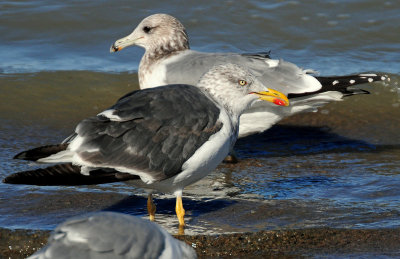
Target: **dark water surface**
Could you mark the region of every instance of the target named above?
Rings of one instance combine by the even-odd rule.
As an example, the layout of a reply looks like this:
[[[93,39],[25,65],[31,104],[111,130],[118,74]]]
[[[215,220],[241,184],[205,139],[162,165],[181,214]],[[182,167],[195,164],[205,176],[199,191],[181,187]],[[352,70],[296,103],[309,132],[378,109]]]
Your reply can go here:
[[[118,97],[138,87],[136,71],[143,49],[129,48],[119,53],[109,54],[109,47],[117,39],[130,33],[140,20],[150,14],[161,12],[172,14],[183,22],[191,38],[191,48],[203,51],[231,51],[250,52],[272,50],[272,56],[294,62],[302,67],[315,69],[326,75],[365,72],[380,72],[391,75],[391,82],[371,84],[362,88],[371,91],[370,95],[356,96],[324,107],[317,113],[294,116],[284,121],[267,132],[237,141],[236,150],[241,160],[238,165],[222,165],[210,175],[184,192],[184,203],[188,213],[188,234],[321,227],[348,228],[392,228],[400,226],[400,41],[399,33],[400,1],[269,1],[187,1],[183,4],[177,1],[69,1],[65,3],[50,1],[2,1],[0,8],[0,178],[11,173],[36,167],[33,163],[11,160],[12,156],[25,149],[39,145],[58,142],[71,133],[74,127],[81,119],[95,114],[114,103]],[[144,192],[124,183],[77,187],[44,187],[7,185],[0,183],[0,227],[13,228],[51,229],[66,218],[89,211],[108,209],[142,216],[146,214]],[[158,201],[158,220],[172,232],[177,232],[173,196],[160,195]]]

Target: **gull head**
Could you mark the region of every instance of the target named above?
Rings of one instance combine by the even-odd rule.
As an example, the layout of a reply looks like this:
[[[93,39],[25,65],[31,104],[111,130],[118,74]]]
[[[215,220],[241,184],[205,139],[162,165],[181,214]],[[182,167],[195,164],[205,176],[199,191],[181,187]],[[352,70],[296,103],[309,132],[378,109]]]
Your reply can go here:
[[[170,52],[189,49],[188,37],[184,27],[177,19],[167,14],[154,14],[143,19],[131,34],[116,41],[110,48],[110,52],[117,52],[128,46],[136,45],[145,48],[146,51],[157,51]]]
[[[227,63],[228,64],[219,65],[214,67],[204,74],[199,81],[198,86],[210,95],[227,110],[236,115],[239,116],[254,103],[258,101],[266,101],[281,106],[289,106],[289,99],[282,93],[273,89],[269,88],[261,83],[256,77],[247,70],[239,65]]]

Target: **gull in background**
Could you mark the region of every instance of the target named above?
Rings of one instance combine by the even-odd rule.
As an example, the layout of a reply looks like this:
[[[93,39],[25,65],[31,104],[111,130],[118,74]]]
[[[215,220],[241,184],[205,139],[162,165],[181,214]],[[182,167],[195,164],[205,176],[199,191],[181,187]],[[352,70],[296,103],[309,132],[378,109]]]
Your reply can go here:
[[[354,85],[390,79],[383,75],[365,73],[353,75],[324,77],[314,75],[314,70],[304,70],[292,63],[281,60],[270,59],[269,53],[242,54],[234,53],[208,53],[195,51],[190,49],[188,36],[184,27],[179,20],[167,14],[154,14],[142,20],[130,35],[116,41],[110,48],[110,52],[115,52],[132,45],[136,45],[144,48],[145,52],[140,62],[138,73],[140,88],[145,89],[174,83],[194,84],[198,81],[202,74],[215,65],[226,63],[234,63],[244,67],[257,77],[262,83],[287,95],[290,100],[291,105],[282,109],[281,107],[273,107],[269,104],[260,102],[255,103],[242,115],[239,130],[239,138],[251,134],[263,132],[285,117],[301,112],[314,111],[319,107],[332,101],[339,101],[345,96],[357,94],[368,93],[367,91],[358,89],[349,89]]]

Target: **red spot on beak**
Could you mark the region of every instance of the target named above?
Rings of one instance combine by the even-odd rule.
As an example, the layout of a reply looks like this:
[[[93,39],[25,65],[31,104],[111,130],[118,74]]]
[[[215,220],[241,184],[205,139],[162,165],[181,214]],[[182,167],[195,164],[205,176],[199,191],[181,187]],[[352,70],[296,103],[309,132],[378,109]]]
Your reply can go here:
[[[286,106],[285,102],[283,100],[279,99],[274,99],[273,103],[280,106]]]

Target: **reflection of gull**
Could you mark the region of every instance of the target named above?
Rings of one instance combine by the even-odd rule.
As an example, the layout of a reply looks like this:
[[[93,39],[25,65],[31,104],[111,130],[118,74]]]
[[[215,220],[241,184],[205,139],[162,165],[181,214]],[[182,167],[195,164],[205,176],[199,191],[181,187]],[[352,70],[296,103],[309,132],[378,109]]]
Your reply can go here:
[[[188,37],[182,24],[174,17],[164,14],[155,14],[144,19],[131,34],[115,42],[109,51],[115,52],[130,45],[137,45],[143,47],[146,51],[140,63],[139,70],[139,81],[141,89],[176,83],[195,84],[203,73],[215,65],[227,62],[238,64],[245,67],[267,86],[275,89],[287,95],[291,100],[291,105],[283,109],[276,107],[272,108],[268,104],[259,102],[242,115],[240,124],[239,137],[258,132],[264,131],[284,117],[303,111],[313,111],[327,102],[341,100],[343,96],[367,92],[360,90],[349,90],[348,87],[353,85],[386,79],[386,77],[373,74],[364,74],[339,77],[319,77],[310,75],[311,70],[303,70],[291,63],[280,60],[270,59],[267,53],[247,54],[223,53],[205,53],[189,50]]]
[[[136,181],[141,187],[169,193],[175,193],[177,197],[176,210],[180,225],[184,227],[184,212],[181,195],[184,187],[201,179],[216,167],[228,153],[236,141],[240,114],[253,103],[262,100],[288,106],[288,99],[279,92],[266,88],[250,73],[233,64],[225,64],[213,68],[202,77],[197,86],[183,85],[174,85],[131,92],[120,99],[115,105],[94,117],[86,119],[79,123],[73,135],[60,145],[40,147],[20,153],[14,158],[49,163],[65,163],[47,168],[13,174],[5,179],[6,183],[53,185],[65,184],[69,185],[128,180],[136,177],[142,181]],[[149,194],[148,207],[151,219],[154,218],[155,207]],[[90,176],[81,181],[81,174]]]
[[[175,239],[163,229],[154,223],[132,216],[120,213],[110,212],[100,212],[70,219],[58,226],[50,237],[47,245],[29,258],[32,259],[47,259],[64,258],[68,259],[109,258],[117,259],[130,258],[163,258],[167,259],[178,258],[197,258],[196,253],[191,247],[184,243]]]

